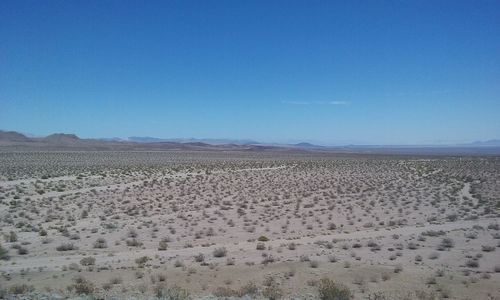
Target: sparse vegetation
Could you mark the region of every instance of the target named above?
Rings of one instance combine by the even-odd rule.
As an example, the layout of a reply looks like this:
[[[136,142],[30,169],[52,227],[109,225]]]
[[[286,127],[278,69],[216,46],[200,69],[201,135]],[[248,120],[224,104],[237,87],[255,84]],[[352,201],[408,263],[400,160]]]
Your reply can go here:
[[[489,264],[498,258],[499,232],[493,178],[499,174],[496,161],[484,160],[480,171],[473,159],[460,163],[453,159],[437,158],[430,160],[384,157],[362,160],[356,158],[342,159],[316,154],[311,157],[299,157],[292,153],[276,159],[261,153],[230,153],[235,160],[198,158],[206,153],[111,153],[42,153],[46,158],[28,172],[6,166],[5,156],[0,153],[0,177],[7,174],[13,181],[0,181],[0,223],[3,232],[0,259],[11,259],[3,265],[11,271],[2,275],[6,282],[29,282],[38,287],[37,278],[46,278],[47,286],[60,280],[61,276],[85,275],[68,285],[67,295],[84,294],[99,297],[104,293],[129,295],[178,297],[172,282],[179,282],[195,294],[274,299],[287,298],[304,284],[304,289],[318,289],[319,299],[353,299],[358,296],[372,299],[393,299],[393,295],[381,293],[375,298],[373,288],[385,289],[387,284],[397,286],[407,278],[416,279],[411,273],[416,268],[422,268],[416,286],[436,290],[435,296],[452,298],[457,285],[468,285],[463,297],[483,296],[490,291],[481,283],[493,280],[500,267]],[[238,287],[238,282],[257,274],[269,274],[261,287],[251,283]],[[46,265],[32,268],[33,259],[63,255],[63,260],[46,260]],[[332,267],[340,274],[335,281],[317,279]],[[29,289],[19,286],[17,290],[29,293]],[[41,173],[50,175],[44,180],[39,180]],[[418,298],[416,291],[407,291],[414,298]],[[465,182],[464,173],[474,179]],[[23,156],[27,164],[35,160]],[[357,287],[351,291],[342,284]],[[129,286],[130,278],[138,284]],[[180,291],[180,298],[190,296]],[[10,294],[8,285],[3,293]]]
[[[319,299],[324,300],[347,300],[351,299],[353,295],[349,289],[327,278],[324,278],[319,281],[318,288]]]

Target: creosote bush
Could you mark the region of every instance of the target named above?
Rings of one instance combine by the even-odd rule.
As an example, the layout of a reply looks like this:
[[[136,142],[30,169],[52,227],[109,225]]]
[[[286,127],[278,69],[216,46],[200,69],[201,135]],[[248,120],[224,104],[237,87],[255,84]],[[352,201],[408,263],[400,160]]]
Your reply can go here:
[[[222,248],[218,248],[214,249],[213,254],[213,256],[218,258],[221,257],[225,257],[227,253],[227,249],[224,247],[220,247]]]
[[[168,287],[164,284],[162,284],[155,287],[155,293],[157,297],[163,300],[185,300],[190,299],[190,296],[188,291],[177,286],[169,287]]]
[[[269,238],[265,236],[261,235],[263,236],[259,236],[258,241],[263,242],[269,241]]]
[[[98,238],[94,243],[93,247],[97,249],[100,249],[107,248],[107,243],[105,239],[103,238]]]
[[[95,261],[96,261],[94,257],[92,257],[88,256],[90,257],[85,257],[80,260],[80,264],[83,266],[88,266],[95,265]]]
[[[8,250],[6,249],[0,244],[0,260],[8,260],[10,258],[8,254]]]
[[[256,250],[265,250],[265,248],[266,248],[264,243],[257,243],[256,248]]]
[[[69,243],[64,243],[56,247],[56,250],[59,251],[66,251],[77,250],[77,247],[73,245],[75,244]]]
[[[75,294],[80,295],[92,295],[94,292],[95,288],[93,283],[87,280],[82,276],[78,276],[74,278],[73,279],[73,284],[68,287],[73,290]]]
[[[352,298],[352,292],[346,287],[342,285],[336,283],[330,279],[324,278],[319,281],[318,285],[318,289],[319,299],[324,300],[347,300]]]
[[[17,284],[10,286],[8,290],[10,294],[19,295],[21,295],[34,291],[34,287],[30,285],[22,284]]]

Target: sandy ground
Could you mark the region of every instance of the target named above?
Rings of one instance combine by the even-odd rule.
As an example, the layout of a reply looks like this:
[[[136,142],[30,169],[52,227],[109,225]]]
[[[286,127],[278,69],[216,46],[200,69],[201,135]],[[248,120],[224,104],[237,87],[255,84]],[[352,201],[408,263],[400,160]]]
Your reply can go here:
[[[424,158],[369,156],[338,157],[334,155],[232,154],[191,153],[178,157],[171,153],[58,153],[0,154],[0,219],[3,249],[7,250],[8,259],[0,260],[0,288],[9,293],[23,284],[45,292],[55,292],[68,298],[75,294],[71,287],[76,276],[82,276],[94,284],[96,295],[113,295],[146,298],[162,286],[180,286],[196,297],[222,293],[220,288],[236,290],[250,282],[257,284],[260,298],[271,281],[285,298],[316,299],[318,279],[329,278],[350,288],[356,299],[416,299],[426,297],[461,299],[500,299],[500,230],[499,225],[500,160],[496,158]]]

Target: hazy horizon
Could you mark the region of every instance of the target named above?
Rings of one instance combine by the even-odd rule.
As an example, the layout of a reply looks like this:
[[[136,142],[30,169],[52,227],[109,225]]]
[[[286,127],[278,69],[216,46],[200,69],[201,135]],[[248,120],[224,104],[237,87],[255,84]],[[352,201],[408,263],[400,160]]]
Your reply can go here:
[[[347,141],[327,142],[316,140],[293,140],[260,140],[248,138],[215,137],[178,137],[148,136],[112,136],[103,137],[87,136],[82,136],[74,132],[69,132],[57,131],[47,134],[34,134],[30,132],[24,132],[0,128],[0,131],[10,132],[11,131],[20,133],[31,138],[43,138],[53,134],[73,134],[82,139],[89,139],[110,140],[117,139],[125,141],[135,141],[138,139],[152,139],[170,141],[177,141],[186,142],[190,140],[197,141],[204,141],[208,142],[213,141],[226,141],[229,143],[248,143],[248,142],[264,144],[292,144],[307,143],[320,146],[347,146],[351,145],[364,146],[453,146],[468,145],[476,143],[481,144],[487,142],[498,142],[500,139],[477,140],[463,141],[432,141],[427,143],[413,144],[382,144]]]
[[[498,139],[500,130],[500,2],[479,1],[399,2],[394,1],[310,2],[292,1],[260,2],[120,2],[1,1],[0,9],[0,128],[39,135],[61,132],[74,133],[83,138],[104,138],[138,136],[173,138],[249,139],[269,143],[308,142],[327,145],[352,144],[401,145],[420,144],[450,144]]]

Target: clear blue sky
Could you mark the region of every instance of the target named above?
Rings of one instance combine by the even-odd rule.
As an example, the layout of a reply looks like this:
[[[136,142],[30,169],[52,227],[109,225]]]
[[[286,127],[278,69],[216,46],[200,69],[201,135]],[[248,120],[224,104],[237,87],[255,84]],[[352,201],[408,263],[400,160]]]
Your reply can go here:
[[[500,1],[153,1],[48,1],[2,0],[0,4],[0,129],[44,135],[56,132],[75,133],[82,137],[120,137],[135,136],[221,138],[246,138],[269,142],[310,141],[334,144],[345,143],[400,144],[455,142],[500,138]]]

